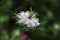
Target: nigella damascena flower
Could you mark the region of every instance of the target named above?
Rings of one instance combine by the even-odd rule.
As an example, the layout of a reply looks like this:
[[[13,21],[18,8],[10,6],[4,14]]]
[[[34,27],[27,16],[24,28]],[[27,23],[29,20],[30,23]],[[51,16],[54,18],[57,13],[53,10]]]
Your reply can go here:
[[[40,25],[39,20],[40,19],[36,18],[36,13],[35,15],[32,10],[32,12],[30,11],[23,12],[25,11],[23,11],[17,14],[18,19],[19,17],[18,23],[22,23],[26,25],[28,26],[26,27],[35,27]]]

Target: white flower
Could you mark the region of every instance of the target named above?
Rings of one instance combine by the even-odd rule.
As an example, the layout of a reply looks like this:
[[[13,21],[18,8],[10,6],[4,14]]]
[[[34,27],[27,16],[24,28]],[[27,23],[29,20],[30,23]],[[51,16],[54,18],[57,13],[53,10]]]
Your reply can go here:
[[[30,11],[25,11],[27,12],[22,11],[24,12],[18,13],[18,15],[17,15],[19,19],[18,22],[18,23],[22,23],[26,25],[28,26],[26,27],[35,27],[40,25],[39,20],[39,19],[35,17],[36,15],[35,14],[31,15]]]

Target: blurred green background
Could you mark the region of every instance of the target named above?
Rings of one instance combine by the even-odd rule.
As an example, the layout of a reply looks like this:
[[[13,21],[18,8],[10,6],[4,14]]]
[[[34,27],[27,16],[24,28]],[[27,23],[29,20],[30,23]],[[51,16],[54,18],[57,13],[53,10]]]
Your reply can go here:
[[[0,0],[0,40],[10,40],[10,38],[12,38],[11,40],[14,40],[13,37],[16,36],[14,35],[12,36],[12,31],[14,33],[13,30],[17,29],[20,26],[14,23],[16,23],[16,17],[15,17],[15,14],[19,13],[20,11],[27,11],[30,10],[31,7],[32,7],[32,10],[35,10],[37,12],[39,16],[37,16],[39,18],[41,24],[39,27],[40,30],[37,29],[36,31],[34,28],[31,32],[29,29],[28,31],[25,31],[29,35],[29,39],[31,39],[31,40],[60,40],[60,0]],[[20,39],[17,39],[17,40],[20,40]],[[21,30],[21,29],[18,29]],[[6,39],[5,38],[6,37]],[[25,30],[25,29],[24,29]],[[23,31],[22,31],[23,32]],[[32,32],[33,31],[33,32]],[[16,40],[16,39],[15,39]]]

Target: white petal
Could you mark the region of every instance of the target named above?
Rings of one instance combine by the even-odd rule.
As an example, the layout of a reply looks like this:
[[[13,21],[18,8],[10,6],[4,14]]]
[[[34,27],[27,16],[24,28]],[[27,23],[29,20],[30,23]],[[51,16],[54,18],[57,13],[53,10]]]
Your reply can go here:
[[[29,17],[29,13],[30,14],[28,10],[26,13],[25,11],[25,16],[28,17]]]

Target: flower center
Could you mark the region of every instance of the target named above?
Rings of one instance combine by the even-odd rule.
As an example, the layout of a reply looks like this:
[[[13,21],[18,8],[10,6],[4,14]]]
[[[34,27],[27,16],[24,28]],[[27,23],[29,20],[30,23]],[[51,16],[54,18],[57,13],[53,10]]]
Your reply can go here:
[[[27,17],[30,19],[33,17],[31,16]]]
[[[32,10],[30,13],[29,11],[29,16],[27,17],[31,20],[33,16],[35,17],[36,16]]]
[[[34,14],[32,13],[30,13],[28,18],[31,19]]]

